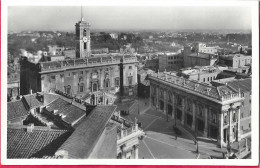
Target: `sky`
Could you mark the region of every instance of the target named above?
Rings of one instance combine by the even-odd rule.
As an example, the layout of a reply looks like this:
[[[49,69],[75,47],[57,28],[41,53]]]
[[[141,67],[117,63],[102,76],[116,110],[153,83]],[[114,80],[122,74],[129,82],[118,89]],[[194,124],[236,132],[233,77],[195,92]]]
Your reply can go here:
[[[193,6],[183,7],[185,6],[173,7],[175,6],[166,7],[162,6],[158,7],[153,6],[145,7],[139,6],[135,7],[123,6],[82,6],[82,12],[85,20],[87,20],[91,25],[91,29],[116,30],[179,30],[186,29],[201,30],[199,29],[208,30],[233,30],[231,29],[240,30],[246,30],[251,29],[251,11],[249,7],[242,7],[238,6],[234,7],[230,6],[223,7],[202,6],[204,7]],[[75,27],[75,23],[79,21],[81,17],[81,6],[8,6],[8,31],[13,31],[17,32],[25,30],[47,30],[70,31],[74,31]]]

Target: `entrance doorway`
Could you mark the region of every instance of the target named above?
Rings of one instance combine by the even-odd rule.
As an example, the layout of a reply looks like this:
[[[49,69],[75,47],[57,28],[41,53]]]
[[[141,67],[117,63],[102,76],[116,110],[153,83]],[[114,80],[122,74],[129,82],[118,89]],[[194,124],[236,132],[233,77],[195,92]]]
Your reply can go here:
[[[210,128],[210,137],[214,139],[217,139],[218,134],[218,130],[217,127],[211,125]]]
[[[193,120],[192,115],[188,114],[186,114],[187,120],[187,125],[191,127],[192,127],[192,124]]]
[[[164,108],[164,103],[161,99],[160,102],[160,110],[162,110],[163,112]]]
[[[200,119],[198,119],[198,131],[203,132],[204,130],[204,121]]]
[[[168,115],[172,116],[172,106],[168,104]]]
[[[177,119],[180,120],[181,120],[182,116],[182,111],[178,109],[177,110]]]

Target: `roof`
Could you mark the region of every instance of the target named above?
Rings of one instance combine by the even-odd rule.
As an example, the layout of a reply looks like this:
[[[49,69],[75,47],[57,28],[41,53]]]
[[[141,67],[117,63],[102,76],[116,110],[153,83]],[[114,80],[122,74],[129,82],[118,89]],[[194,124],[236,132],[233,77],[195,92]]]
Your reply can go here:
[[[63,139],[67,139],[67,135],[66,137],[65,134],[67,131],[63,130],[34,130],[31,132],[27,132],[26,129],[8,128],[7,131],[7,158],[21,158],[40,157],[46,155],[53,155],[54,153],[61,144],[66,140]],[[64,135],[65,137],[61,136]],[[56,143],[51,143],[54,142]]]
[[[110,105],[112,106],[106,105],[96,106],[95,108],[90,114],[90,115],[80,122],[82,123],[77,127],[73,133],[58,150],[57,152],[60,151],[67,151],[68,153],[68,158],[78,158],[76,159],[84,158],[88,158],[92,150],[100,136],[104,130],[107,124],[114,112],[116,108],[116,106]]]
[[[252,83],[251,82],[251,78],[246,78],[248,79],[241,79],[235,80],[228,82],[227,81],[227,86],[232,88],[236,90],[237,91],[240,89],[241,92],[251,92],[251,87]]]
[[[228,97],[232,94],[235,94],[232,96],[236,96],[234,95],[238,93],[232,89],[231,89],[226,86],[221,86],[217,87],[209,85],[195,81],[182,78],[177,76],[171,75],[168,74],[167,76],[163,73],[158,73],[160,74],[154,74],[148,77],[150,78],[147,79],[156,79],[167,82],[168,83],[175,86],[181,87],[186,90],[191,90],[205,96],[210,97],[217,100],[222,100],[222,98]]]
[[[64,121],[69,124],[73,125],[75,122],[76,121],[86,115],[86,112],[72,103],[65,100],[61,98],[59,98],[48,104],[46,110],[50,112],[57,110],[57,112],[55,112],[55,115],[59,115],[63,116],[62,119]]]
[[[95,154],[97,155],[92,155],[91,158],[96,159],[116,159],[117,153],[117,130],[118,124],[109,122],[106,126],[106,131],[104,136],[105,136],[103,141],[102,142],[101,146],[97,146],[97,148],[95,148]]]
[[[28,104],[31,108],[35,108],[38,107],[43,106],[43,102],[42,102],[37,98],[37,94],[27,94],[29,95],[25,95],[23,96]]]
[[[29,111],[29,107],[28,106],[24,100],[25,99],[19,99],[21,100],[17,100],[10,102],[7,103],[7,120],[12,120],[23,116],[27,116]]]
[[[145,80],[141,82],[142,84],[146,86],[150,86],[150,81],[149,80]]]
[[[44,105],[46,105],[59,98],[60,97],[62,97],[60,95],[52,93],[44,93]]]
[[[198,52],[200,53],[192,53],[187,56],[196,57],[207,59],[211,59],[212,57],[212,59],[217,57],[217,55],[208,53],[204,53]]]

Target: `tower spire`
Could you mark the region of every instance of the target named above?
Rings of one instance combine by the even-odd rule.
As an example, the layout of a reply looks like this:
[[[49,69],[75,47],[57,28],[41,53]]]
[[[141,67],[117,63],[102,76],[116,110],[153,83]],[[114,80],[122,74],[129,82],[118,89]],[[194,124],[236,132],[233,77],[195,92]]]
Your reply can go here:
[[[82,9],[82,5],[81,7],[81,21],[84,21],[83,13]]]

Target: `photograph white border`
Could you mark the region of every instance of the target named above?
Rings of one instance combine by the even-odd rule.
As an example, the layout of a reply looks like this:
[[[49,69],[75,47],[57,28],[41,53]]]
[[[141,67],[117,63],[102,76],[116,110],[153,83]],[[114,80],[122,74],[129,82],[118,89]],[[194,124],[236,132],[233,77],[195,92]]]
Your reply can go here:
[[[201,0],[184,0],[180,1],[168,0],[161,1],[157,0],[114,0],[112,1],[104,0],[38,0],[3,0],[1,8],[1,101],[1,162],[5,165],[228,165],[251,166],[256,166],[259,162],[259,120],[259,80],[259,15],[258,8],[259,4],[257,0],[248,1],[242,0],[243,1],[233,0],[213,0],[209,1]],[[82,6],[145,6],[149,7],[154,6],[225,6],[246,6],[251,7],[252,15],[252,60],[252,77],[253,81],[252,86],[252,115],[251,117],[252,121],[251,126],[252,124],[252,158],[250,159],[197,159],[144,159],[130,160],[126,159],[122,160],[112,159],[41,159],[6,159],[7,141],[7,63],[7,26],[8,6]]]

